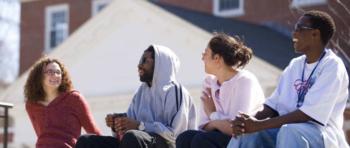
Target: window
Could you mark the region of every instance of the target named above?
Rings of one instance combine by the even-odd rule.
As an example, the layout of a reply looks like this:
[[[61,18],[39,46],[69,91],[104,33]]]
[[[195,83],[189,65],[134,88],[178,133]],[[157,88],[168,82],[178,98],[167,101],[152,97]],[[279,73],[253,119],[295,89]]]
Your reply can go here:
[[[45,52],[49,52],[54,48],[61,43],[68,37],[69,25],[68,21],[69,19],[69,9],[68,4],[62,4],[60,5],[50,6],[46,8],[46,18],[45,29]]]
[[[214,0],[213,3],[214,8],[213,6],[213,11],[214,15],[224,17],[230,17],[239,16],[244,14],[243,4],[244,0]]]
[[[314,5],[325,4],[326,4],[327,0],[293,0],[291,4],[292,7],[308,6]]]
[[[105,8],[111,1],[112,0],[92,0],[92,16],[96,15],[96,14]]]

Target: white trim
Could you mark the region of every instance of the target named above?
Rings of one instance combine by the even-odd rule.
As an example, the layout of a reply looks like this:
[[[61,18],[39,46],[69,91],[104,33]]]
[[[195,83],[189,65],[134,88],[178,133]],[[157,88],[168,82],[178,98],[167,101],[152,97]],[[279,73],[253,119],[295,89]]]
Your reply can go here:
[[[220,0],[213,0],[213,13],[215,16],[226,17],[234,17],[244,15],[244,0],[239,0],[239,7],[235,9],[220,11]]]
[[[59,5],[54,5],[46,7],[45,12],[45,43],[43,44],[45,44],[44,48],[45,46],[44,52],[47,53],[51,51],[50,44],[50,32],[52,28],[51,29],[52,14],[56,12],[64,11],[66,14],[66,20],[67,24],[66,29],[67,27],[66,34],[65,33],[64,38],[67,38],[69,33],[69,15],[70,17],[69,10],[69,5],[67,4],[57,4]]]
[[[99,11],[98,8],[100,5],[107,5],[113,0],[92,0],[92,9],[91,13],[92,11],[92,16],[96,15]]]
[[[290,7],[297,7],[310,6],[317,5],[326,4],[327,2],[327,0],[292,0],[292,4],[291,2]]]

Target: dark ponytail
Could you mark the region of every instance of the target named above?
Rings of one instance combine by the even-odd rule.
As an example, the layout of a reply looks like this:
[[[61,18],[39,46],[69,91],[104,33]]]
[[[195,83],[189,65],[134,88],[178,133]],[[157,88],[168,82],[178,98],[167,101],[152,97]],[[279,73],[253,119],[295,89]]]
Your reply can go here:
[[[237,68],[243,67],[247,64],[248,64],[253,55],[252,49],[244,45],[243,41],[240,40],[239,37],[232,37],[226,34],[222,33],[214,33],[214,37],[209,41],[209,47],[212,51],[213,52],[212,57],[216,54],[220,55],[223,59],[225,63],[226,64],[230,66],[237,66]]]

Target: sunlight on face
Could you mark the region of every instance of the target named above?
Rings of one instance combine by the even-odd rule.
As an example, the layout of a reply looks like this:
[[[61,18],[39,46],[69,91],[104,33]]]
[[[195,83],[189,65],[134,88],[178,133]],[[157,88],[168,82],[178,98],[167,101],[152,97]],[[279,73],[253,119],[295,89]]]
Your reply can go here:
[[[208,46],[202,54],[202,60],[204,63],[205,68],[205,72],[209,74],[212,74],[213,68],[213,61],[214,63],[212,56],[212,51]]]
[[[292,38],[294,48],[297,53],[302,53],[302,54],[310,50],[310,44],[312,44],[314,39],[313,32],[316,29],[311,28],[311,23],[309,17],[303,16],[301,17],[300,17],[297,23],[296,23],[294,31],[292,35],[293,39]]]
[[[61,85],[62,77],[62,72],[60,67],[57,63],[53,62],[51,63],[50,63],[45,67],[43,73],[44,71],[44,75],[43,84],[44,88],[49,89],[59,89],[57,88]]]
[[[141,83],[142,82],[151,82],[153,78],[154,68],[154,59],[152,57],[152,52],[145,51],[140,60],[140,61],[138,65],[138,70]]]

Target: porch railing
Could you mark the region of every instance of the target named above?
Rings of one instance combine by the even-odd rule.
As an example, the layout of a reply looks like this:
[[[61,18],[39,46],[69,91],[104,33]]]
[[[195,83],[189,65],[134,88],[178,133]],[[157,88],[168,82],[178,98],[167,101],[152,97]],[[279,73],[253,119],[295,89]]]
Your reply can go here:
[[[3,143],[3,148],[7,148],[8,140],[8,131],[9,119],[9,115],[8,111],[10,107],[11,109],[13,106],[14,105],[10,103],[0,102],[0,107],[4,108],[4,114],[2,115],[0,115],[0,118],[4,118],[4,128]]]

